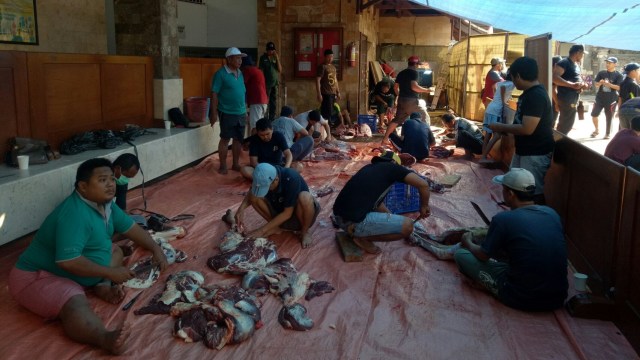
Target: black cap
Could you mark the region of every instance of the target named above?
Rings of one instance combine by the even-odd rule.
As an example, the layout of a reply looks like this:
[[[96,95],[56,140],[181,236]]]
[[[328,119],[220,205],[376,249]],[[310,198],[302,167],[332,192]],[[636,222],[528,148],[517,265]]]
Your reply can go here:
[[[330,49],[326,49],[324,52],[324,56],[331,55],[333,55],[334,54],[332,50]]]
[[[640,64],[636,63],[630,63],[626,65],[625,65],[624,69],[625,73],[627,73],[636,70],[640,69]]]
[[[268,42],[266,45],[266,50],[268,51],[272,50],[276,50],[275,44],[272,42]]]
[[[241,66],[243,67],[248,66],[253,66],[255,65],[251,56],[249,55],[246,56],[242,58],[242,62]]]
[[[585,49],[584,45],[581,44],[577,44],[570,47],[569,53],[570,55],[579,52],[583,52],[584,54],[588,54],[588,53]]]
[[[283,106],[281,109],[280,116],[286,117],[290,117],[293,113],[293,111],[291,107],[287,106]]]

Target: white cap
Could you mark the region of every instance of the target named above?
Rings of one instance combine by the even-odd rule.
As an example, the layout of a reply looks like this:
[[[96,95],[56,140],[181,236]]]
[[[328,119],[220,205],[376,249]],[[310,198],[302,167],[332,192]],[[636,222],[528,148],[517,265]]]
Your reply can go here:
[[[230,47],[232,48],[228,48],[225,54],[225,57],[240,55],[241,57],[245,57],[248,55],[246,54],[241,52],[238,48],[234,47]]]
[[[533,192],[536,187],[535,179],[532,173],[525,169],[519,168],[513,168],[504,175],[495,176],[493,179],[494,183],[500,184],[517,191],[524,192]]]

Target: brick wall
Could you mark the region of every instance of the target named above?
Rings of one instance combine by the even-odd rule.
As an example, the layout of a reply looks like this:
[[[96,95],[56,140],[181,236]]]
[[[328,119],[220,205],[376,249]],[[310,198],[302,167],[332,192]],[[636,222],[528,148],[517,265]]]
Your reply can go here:
[[[37,22],[39,45],[26,45],[0,44],[0,50],[12,50],[34,52],[78,53],[95,54],[107,54],[107,39],[105,17],[105,2],[93,0],[45,0],[47,1],[36,1]]]

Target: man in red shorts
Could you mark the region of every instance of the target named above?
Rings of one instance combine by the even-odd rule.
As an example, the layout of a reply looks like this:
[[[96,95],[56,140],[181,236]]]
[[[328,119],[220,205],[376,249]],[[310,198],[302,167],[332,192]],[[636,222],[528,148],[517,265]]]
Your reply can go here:
[[[120,303],[124,298],[124,293],[120,284],[136,275],[122,264],[123,254],[119,247],[112,245],[113,232],[121,233],[139,246],[152,252],[154,261],[162,269],[166,269],[167,261],[162,250],[144,229],[139,226],[113,202],[116,187],[111,161],[101,158],[87,160],[81,164],[76,173],[75,191],[70,195],[48,215],[32,242],[19,259],[9,276],[9,291],[15,300],[29,310],[47,319],[60,319],[65,332],[74,341],[100,347],[114,354],[123,353],[129,330],[121,326],[113,330],[107,330],[102,321],[91,308],[84,292],[90,287],[100,299],[115,304]]]

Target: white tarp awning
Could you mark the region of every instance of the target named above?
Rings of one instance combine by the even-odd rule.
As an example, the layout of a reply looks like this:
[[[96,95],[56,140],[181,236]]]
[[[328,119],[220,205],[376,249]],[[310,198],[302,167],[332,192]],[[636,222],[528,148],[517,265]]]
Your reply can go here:
[[[430,7],[457,17],[489,25],[497,28],[528,35],[536,35],[550,32],[555,40],[610,48],[640,51],[640,41],[638,37],[640,22],[640,3],[635,3],[636,0],[627,1],[613,0],[580,0],[574,1],[558,0],[409,0],[415,3]]]

